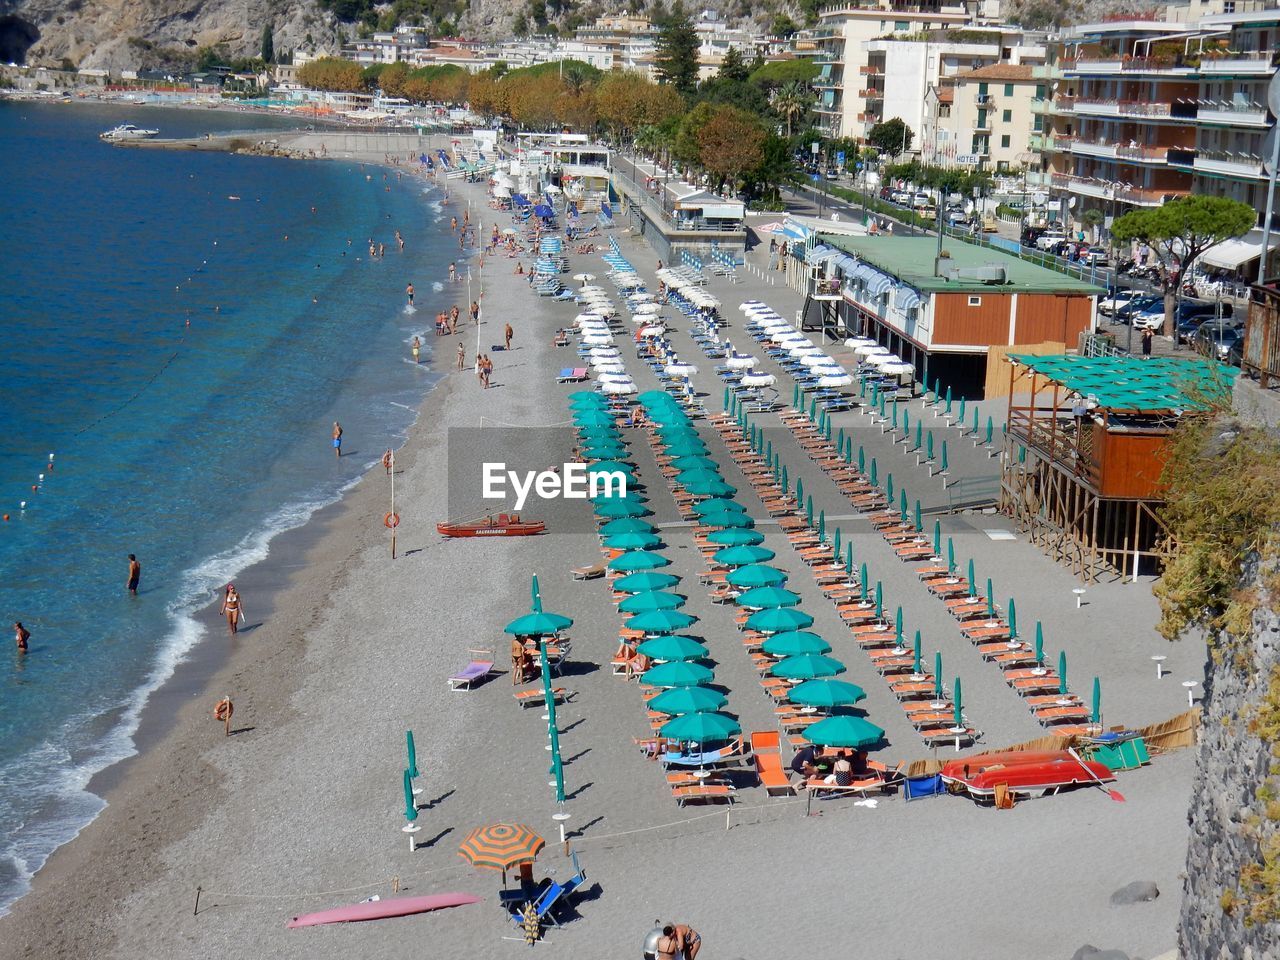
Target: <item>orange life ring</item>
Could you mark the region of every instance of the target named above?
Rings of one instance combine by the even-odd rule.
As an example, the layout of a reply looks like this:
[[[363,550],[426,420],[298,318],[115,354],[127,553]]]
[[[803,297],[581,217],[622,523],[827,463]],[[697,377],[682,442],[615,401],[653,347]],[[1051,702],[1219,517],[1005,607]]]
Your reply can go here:
[[[387,513],[384,517],[384,524],[388,529],[393,529],[399,525],[400,521],[400,517],[398,513]]]
[[[392,453],[389,451],[382,456],[382,464],[388,471],[391,467],[393,460]]]
[[[214,709],[213,714],[214,719],[223,722],[228,721],[234,712],[233,704],[229,698],[224,698],[217,703]]]

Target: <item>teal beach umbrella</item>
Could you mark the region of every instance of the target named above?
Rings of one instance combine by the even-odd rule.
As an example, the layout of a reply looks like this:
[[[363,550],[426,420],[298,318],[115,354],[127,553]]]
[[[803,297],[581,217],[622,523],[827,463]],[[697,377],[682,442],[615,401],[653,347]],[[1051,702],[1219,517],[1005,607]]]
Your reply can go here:
[[[847,668],[841,661],[821,654],[803,654],[788,657],[772,665],[768,671],[772,676],[790,679],[811,679],[832,677],[845,672]]]
[[[763,542],[765,536],[758,531],[749,529],[741,529],[728,528],[713,531],[707,535],[707,541],[722,546],[742,546],[757,545]]]
[[[642,642],[636,648],[638,653],[654,661],[671,662],[703,659],[708,656],[708,650],[704,645],[691,638],[678,635],[669,635]]]
[[[731,571],[724,579],[732,586],[748,588],[778,586],[787,582],[788,574],[776,568],[760,564],[750,564]]]
[[[813,624],[813,617],[803,611],[793,608],[767,608],[754,613],[746,620],[746,627],[752,630],[771,633],[806,629]]]
[[[976,586],[975,565],[974,560],[971,558],[968,563],[968,576],[967,583],[969,596],[977,596]]]
[[[824,708],[855,704],[864,699],[866,695],[862,688],[846,681],[822,678],[803,681],[790,689],[788,699],[793,703],[808,706]]]
[[[774,551],[764,547],[753,545],[727,546],[711,555],[714,562],[728,566],[740,567],[745,565],[762,563],[774,559],[776,555]]]
[[[641,594],[651,591],[663,590],[678,583],[680,578],[672,574],[644,571],[626,575],[616,580],[612,586],[615,591],[631,594]]]
[[[774,608],[794,607],[800,603],[800,596],[792,591],[778,587],[770,586],[763,586],[748,590],[737,597],[735,601],[738,606],[760,610]]]
[[[664,724],[659,731],[660,736],[671,739],[699,743],[716,742],[726,740],[738,734],[741,729],[737,721],[725,714],[716,712],[695,712],[678,716]]]
[[[640,518],[630,517],[626,517],[609,521],[600,528],[600,535],[608,537],[628,533],[654,533],[656,529],[653,524]]]
[[[1008,602],[1007,617],[1010,639],[1013,640],[1018,638],[1016,610],[1014,598],[1011,597]]]
[[[611,519],[645,516],[651,512],[637,499],[629,498],[627,499],[603,499],[598,503],[594,505],[594,511],[600,518]]]
[[[913,674],[918,677],[922,674],[922,639],[920,630],[916,630],[914,635],[913,648]]]
[[[413,793],[412,780],[409,769],[403,770],[403,788],[405,807],[405,819],[411,823],[417,820],[418,814],[417,805]]]
[[[624,550],[652,549],[659,546],[662,541],[657,535],[650,533],[623,533],[606,537],[603,542],[606,548]]]
[[[731,511],[720,511],[700,518],[700,522],[703,526],[725,528],[750,528],[754,526],[754,520],[744,513]]]
[[[838,715],[823,719],[807,728],[803,734],[804,739],[817,745],[834,747],[861,748],[870,746],[881,741],[884,736],[884,730],[860,717],[844,715]]]
[[[624,553],[610,561],[608,565],[611,570],[628,573],[632,572],[657,569],[670,565],[671,560],[663,554],[650,551],[637,550]]]
[[[640,631],[649,634],[669,633],[686,628],[697,621],[695,616],[674,610],[655,610],[638,614],[627,620],[625,625],[629,629]]]
[[[670,688],[679,687],[690,687],[708,684],[714,679],[714,673],[710,668],[693,662],[681,661],[661,664],[645,672],[640,679],[641,685]]]
[[[420,774],[416,764],[416,748],[414,738],[412,731],[406,731],[406,740],[408,760],[408,764],[407,771],[410,778],[417,778]]]
[[[947,544],[947,564],[948,572],[954,574],[956,566],[954,554],[954,547],[953,538],[948,537]]]
[[[1034,654],[1035,652],[1035,661],[1038,666],[1042,665],[1044,660],[1043,649],[1043,631],[1041,622],[1037,621],[1036,628]]]
[[[735,500],[723,498],[712,498],[695,503],[692,508],[695,515],[703,516],[720,512],[746,512],[746,508]]]
[[[659,591],[649,591],[630,596],[619,603],[618,608],[622,613],[641,613],[659,610],[673,610],[678,609],[686,603],[686,597],[675,593]]]
[[[877,581],[875,589],[875,616],[877,620],[883,619],[883,591],[881,581]]]
[[[1090,718],[1092,724],[1099,724],[1101,721],[1101,690],[1099,677],[1095,676],[1093,680],[1092,697],[1092,705]]]
[[[805,631],[788,631],[771,636],[765,640],[761,648],[764,653],[777,657],[788,657],[809,654],[825,654],[830,652],[831,646],[819,635]]]
[[[1058,666],[1059,682],[1059,693],[1064,695],[1068,693],[1067,672],[1067,659],[1065,650],[1060,651]]]
[[[942,702],[943,698],[943,663],[941,651],[935,651],[934,690],[935,702]]]
[[[647,704],[650,709],[670,716],[705,711],[718,711],[727,704],[727,698],[719,692],[711,688],[699,686],[686,686],[668,689],[652,698]]]
[[[962,691],[960,677],[955,677],[953,685],[954,724],[957,729],[964,727],[962,711]]]

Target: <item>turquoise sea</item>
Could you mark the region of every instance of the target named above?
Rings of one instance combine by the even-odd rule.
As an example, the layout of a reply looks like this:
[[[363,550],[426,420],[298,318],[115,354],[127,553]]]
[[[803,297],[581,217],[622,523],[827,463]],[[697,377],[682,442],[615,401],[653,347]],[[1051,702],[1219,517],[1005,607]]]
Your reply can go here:
[[[0,913],[27,889],[30,878],[56,846],[72,838],[103,806],[85,787],[93,773],[129,755],[141,706],[203,633],[192,616],[246,566],[266,555],[271,539],[333,500],[404,434],[433,376],[409,362],[408,341],[430,327],[447,264],[458,252],[439,238],[440,207],[420,180],[349,162],[301,162],[214,154],[114,148],[98,140],[99,132],[124,121],[160,128],[162,137],[284,124],[282,120],[208,111],[0,103],[0,285],[0,514],[0,618],[7,633],[0,657]],[[124,589],[129,552],[143,563],[142,593],[130,598]],[[19,619],[33,634],[29,654],[17,654],[10,625]],[[334,419],[345,429],[344,458],[334,458],[329,437]],[[406,313],[404,288],[411,281],[418,292],[418,313]],[[386,244],[385,258],[369,260],[369,239]],[[248,625],[254,624],[252,593],[245,592]],[[402,254],[393,237],[398,228],[407,243]]]

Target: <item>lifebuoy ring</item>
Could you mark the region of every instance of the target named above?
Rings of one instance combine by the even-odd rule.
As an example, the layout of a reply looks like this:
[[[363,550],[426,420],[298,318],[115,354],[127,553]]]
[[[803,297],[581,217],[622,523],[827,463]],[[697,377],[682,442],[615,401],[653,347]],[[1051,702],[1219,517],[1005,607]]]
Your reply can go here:
[[[229,698],[222,698],[216,705],[213,711],[213,719],[223,722],[228,721],[234,712],[233,704]]]
[[[389,451],[383,454],[381,462],[385,469],[390,470],[393,462],[393,458],[391,452]]]
[[[384,517],[384,524],[388,529],[393,529],[399,525],[400,521],[399,513],[387,513]]]

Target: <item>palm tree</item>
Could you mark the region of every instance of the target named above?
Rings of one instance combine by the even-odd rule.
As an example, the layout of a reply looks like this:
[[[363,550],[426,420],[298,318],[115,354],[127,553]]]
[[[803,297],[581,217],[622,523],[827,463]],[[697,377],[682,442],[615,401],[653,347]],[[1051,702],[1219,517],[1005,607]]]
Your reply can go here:
[[[806,83],[796,80],[784,84],[774,93],[771,106],[786,123],[787,137],[791,136],[793,122],[802,119],[808,112],[814,101],[813,92]]]
[[[659,127],[655,125],[649,124],[641,127],[636,131],[634,141],[636,148],[642,152],[651,156],[656,155],[663,146],[664,138]]]

